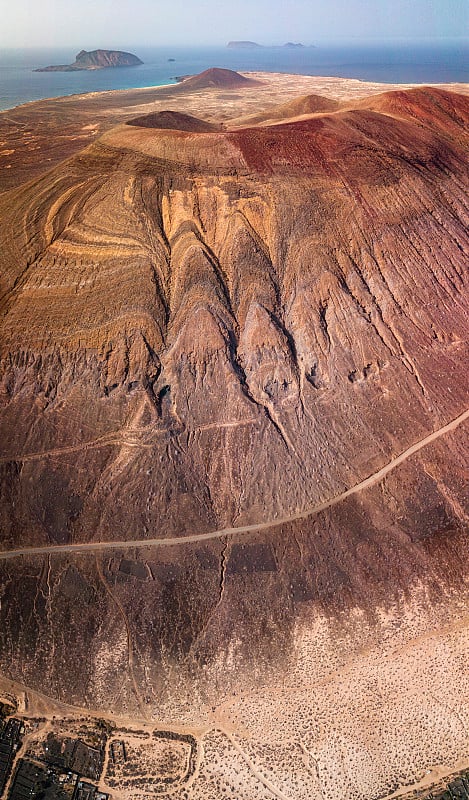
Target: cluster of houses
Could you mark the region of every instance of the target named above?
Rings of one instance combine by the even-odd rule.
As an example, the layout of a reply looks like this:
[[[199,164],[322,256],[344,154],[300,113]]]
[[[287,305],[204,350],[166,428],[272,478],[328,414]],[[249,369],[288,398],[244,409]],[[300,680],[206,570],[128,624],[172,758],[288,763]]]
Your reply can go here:
[[[17,719],[11,718],[3,724],[0,721],[0,799],[5,789],[13,764],[18,749],[21,743],[21,738],[24,732],[24,728],[21,721]]]
[[[469,800],[469,771],[460,775],[449,783],[446,789],[436,794],[432,794],[425,800]]]
[[[38,796],[45,800],[109,800],[109,796],[99,791],[96,786],[81,779],[78,774],[69,772],[61,773],[53,767],[45,765],[26,759],[20,759],[16,769],[13,781],[8,796],[8,800],[32,800]]]
[[[24,727],[21,719],[11,718],[0,726],[0,798],[7,800],[33,800],[39,796],[42,800],[109,800],[109,795],[100,791],[90,780],[99,781],[103,765],[103,748],[91,747],[79,739],[61,738],[50,735],[44,744],[43,751],[40,755],[17,757],[24,733]]]

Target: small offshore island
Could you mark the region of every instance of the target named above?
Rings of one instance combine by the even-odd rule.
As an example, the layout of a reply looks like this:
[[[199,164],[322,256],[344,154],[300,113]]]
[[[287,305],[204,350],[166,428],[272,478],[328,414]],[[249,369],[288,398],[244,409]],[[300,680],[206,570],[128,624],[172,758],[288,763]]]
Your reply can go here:
[[[64,72],[101,69],[111,67],[121,67],[136,66],[144,63],[136,56],[128,52],[120,51],[98,49],[93,51],[87,51],[83,50],[78,53],[74,63],[69,65],[53,65],[41,68],[35,69],[34,72]]]
[[[227,43],[227,48],[232,49],[263,49],[277,47],[274,45],[263,45],[253,41],[244,40],[240,41],[231,41]],[[291,48],[303,48],[306,46],[301,43],[288,42],[280,47]],[[315,45],[309,45],[309,47],[313,47]]]

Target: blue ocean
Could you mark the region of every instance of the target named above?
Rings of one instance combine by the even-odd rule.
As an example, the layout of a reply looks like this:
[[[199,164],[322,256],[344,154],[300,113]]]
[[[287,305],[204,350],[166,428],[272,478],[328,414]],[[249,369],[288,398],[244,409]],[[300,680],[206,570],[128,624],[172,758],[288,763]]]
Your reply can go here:
[[[340,42],[318,44],[314,47],[297,48],[273,47],[248,50],[232,49],[225,47],[147,47],[124,45],[118,48],[133,52],[143,60],[144,64],[136,67],[65,73],[35,73],[34,69],[48,65],[72,63],[77,52],[73,49],[43,49],[3,50],[0,54],[0,111],[34,100],[80,93],[161,85],[174,82],[176,76],[196,73],[213,66],[243,71],[269,71],[322,76],[334,76],[389,83],[431,83],[469,82],[469,44],[467,39],[413,41],[408,40],[390,41],[380,43],[352,42]]]

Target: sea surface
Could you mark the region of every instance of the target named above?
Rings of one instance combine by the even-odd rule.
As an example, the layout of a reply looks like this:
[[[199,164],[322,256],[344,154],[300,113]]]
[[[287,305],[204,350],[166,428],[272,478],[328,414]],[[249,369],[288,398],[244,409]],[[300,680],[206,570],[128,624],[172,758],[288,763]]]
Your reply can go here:
[[[413,41],[408,40],[388,41],[382,43],[350,42],[323,43],[315,46],[295,49],[276,47],[249,50],[220,47],[157,47],[153,48],[127,45],[120,48],[135,53],[145,62],[141,66],[80,72],[36,73],[33,69],[49,65],[73,63],[75,57],[75,49],[3,49],[0,53],[0,110],[43,98],[90,92],[151,86],[173,83],[176,76],[197,73],[209,67],[221,67],[242,71],[268,71],[321,76],[334,76],[389,83],[434,83],[469,82],[469,41],[464,39]]]

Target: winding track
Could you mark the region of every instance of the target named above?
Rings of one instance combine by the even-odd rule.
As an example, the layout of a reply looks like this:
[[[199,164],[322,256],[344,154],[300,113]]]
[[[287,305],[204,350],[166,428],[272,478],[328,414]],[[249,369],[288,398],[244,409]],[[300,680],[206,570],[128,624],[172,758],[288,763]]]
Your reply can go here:
[[[152,442],[142,442],[136,439],[131,440],[131,436],[142,432],[141,429],[129,427],[108,432],[94,439],[76,444],[47,450],[20,454],[9,454],[0,456],[0,464],[15,462],[23,463],[45,459],[49,457],[60,457],[78,452],[109,447],[132,447],[138,449],[150,449],[154,446]],[[189,433],[191,434],[217,428],[222,429],[227,429],[257,423],[256,417],[224,423],[217,422],[203,425],[190,429]],[[153,431],[153,436],[167,434],[166,428]],[[124,438],[123,433],[127,433],[128,439]]]
[[[222,538],[227,536],[245,534],[257,531],[269,529],[317,514],[336,505],[349,497],[378,483],[389,473],[427,445],[455,429],[469,418],[469,408],[458,416],[448,423],[417,442],[370,476],[344,492],[330,499],[295,514],[260,523],[222,529],[205,533],[167,538],[156,538],[120,541],[88,542],[77,544],[41,546],[0,551],[0,561],[24,556],[47,555],[98,552],[106,550],[123,550],[131,548],[141,548],[166,546],[193,543]]]

